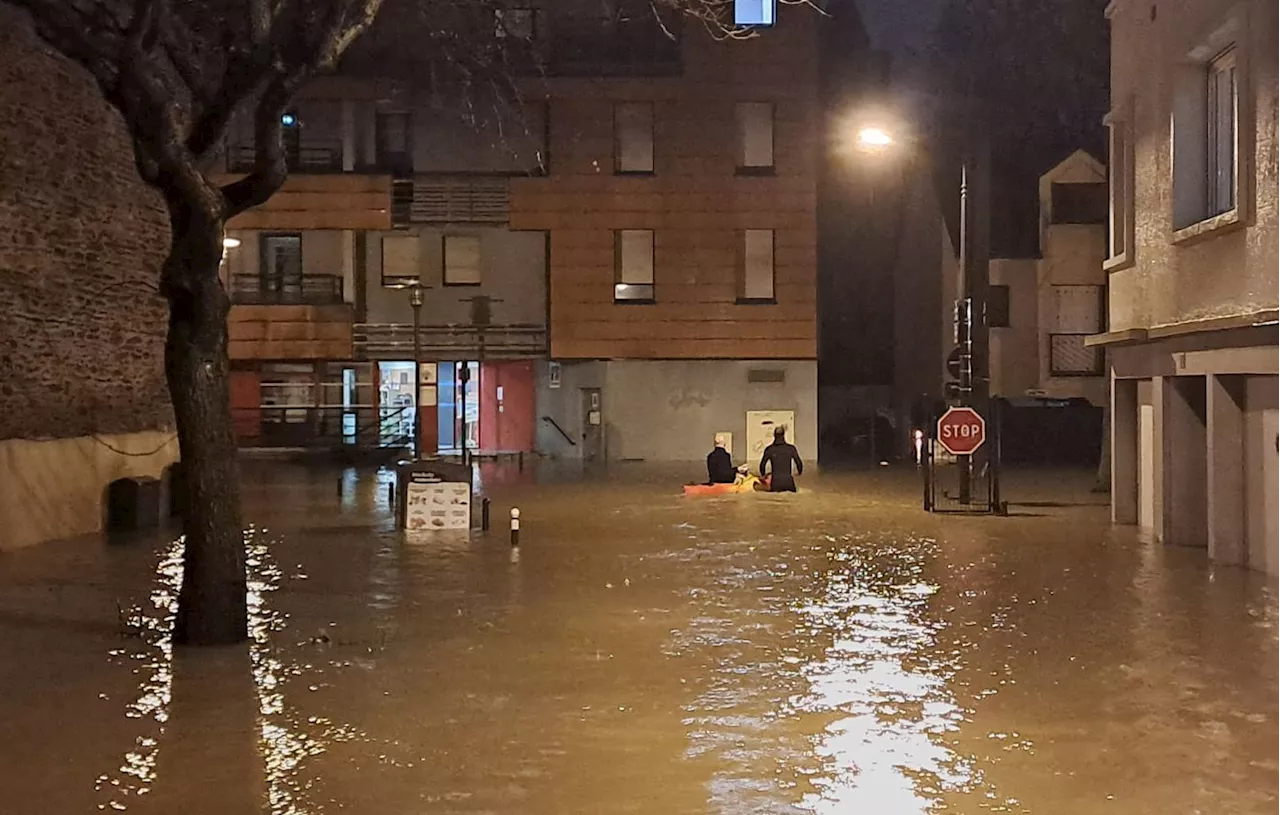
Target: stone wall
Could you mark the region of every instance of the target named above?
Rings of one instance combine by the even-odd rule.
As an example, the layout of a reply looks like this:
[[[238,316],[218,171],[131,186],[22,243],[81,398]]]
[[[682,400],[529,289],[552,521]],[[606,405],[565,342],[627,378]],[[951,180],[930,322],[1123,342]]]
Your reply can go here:
[[[168,427],[172,421],[161,364],[167,312],[155,289],[167,239],[167,224],[159,198],[138,179],[123,121],[102,99],[89,75],[38,41],[24,15],[0,1],[0,440],[80,437],[92,434],[128,433]]]

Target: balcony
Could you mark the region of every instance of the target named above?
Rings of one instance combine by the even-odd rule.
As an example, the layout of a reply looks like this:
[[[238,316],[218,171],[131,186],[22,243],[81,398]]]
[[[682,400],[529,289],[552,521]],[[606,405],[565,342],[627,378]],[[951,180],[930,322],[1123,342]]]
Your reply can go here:
[[[344,172],[343,151],[341,142],[309,141],[305,143],[286,148],[286,162],[290,174],[324,174]],[[253,171],[256,149],[254,143],[240,143],[228,146],[227,161],[227,171],[231,173],[247,173]]]
[[[1080,333],[1054,333],[1049,335],[1050,375],[1054,377],[1092,377],[1105,375],[1105,361],[1103,349],[1097,346],[1085,346],[1085,340],[1092,334]]]
[[[232,303],[238,305],[335,305],[343,303],[343,277],[323,274],[303,275],[299,278],[291,279],[271,279],[256,275],[233,275],[230,280],[230,295]]]
[[[523,359],[545,356],[547,352],[547,333],[544,326],[532,324],[491,325],[481,333],[472,325],[438,325],[422,326],[420,332],[422,358],[447,359]],[[412,325],[392,323],[358,323],[353,328],[353,343],[357,359],[412,359],[414,354],[414,334]]]

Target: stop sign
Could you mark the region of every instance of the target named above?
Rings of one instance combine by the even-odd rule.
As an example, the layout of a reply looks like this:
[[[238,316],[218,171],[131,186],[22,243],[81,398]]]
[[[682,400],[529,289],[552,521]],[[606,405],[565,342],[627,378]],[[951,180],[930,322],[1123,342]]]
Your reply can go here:
[[[976,411],[968,407],[952,407],[939,419],[937,427],[937,437],[943,448],[953,455],[969,455],[976,451],[985,441],[985,421]]]

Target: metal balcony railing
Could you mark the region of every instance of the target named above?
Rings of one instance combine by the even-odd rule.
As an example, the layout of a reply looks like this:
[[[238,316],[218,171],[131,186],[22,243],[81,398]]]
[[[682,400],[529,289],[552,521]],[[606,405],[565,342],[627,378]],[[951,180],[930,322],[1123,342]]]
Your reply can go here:
[[[1051,333],[1049,339],[1050,375],[1056,377],[1077,377],[1100,376],[1105,373],[1105,360],[1102,348],[1086,346],[1084,341],[1091,334],[1083,333]]]
[[[447,359],[489,359],[541,357],[547,353],[547,334],[545,326],[532,324],[492,325],[481,332],[471,325],[434,325],[421,327],[421,351],[424,358]],[[393,323],[359,323],[353,326],[353,342],[357,359],[412,359],[414,350],[414,334],[412,325]]]
[[[419,175],[410,180],[398,180],[393,183],[392,200],[393,223],[398,226],[414,223],[439,223],[462,224],[467,223],[506,224],[509,219],[509,180],[501,177],[434,175]]]
[[[344,171],[342,147],[341,142],[309,141],[292,150],[286,149],[286,162],[290,173],[308,174],[323,173],[340,173]],[[256,150],[252,142],[229,145],[227,157],[228,172],[236,173],[249,172],[253,169]]]
[[[233,275],[230,280],[230,296],[233,304],[250,305],[336,305],[344,302],[342,277],[335,275],[305,275],[291,279],[267,278],[256,275]]]

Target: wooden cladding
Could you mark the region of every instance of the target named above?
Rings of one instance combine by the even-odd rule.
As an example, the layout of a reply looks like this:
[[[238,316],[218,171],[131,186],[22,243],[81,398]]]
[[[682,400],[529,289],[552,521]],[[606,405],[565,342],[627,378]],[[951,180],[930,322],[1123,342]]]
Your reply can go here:
[[[351,359],[353,354],[352,329],[352,313],[350,305],[320,306],[246,306],[232,306],[228,319],[229,357],[233,360],[265,359],[271,360]]]
[[[391,178],[387,176],[333,174],[329,175],[291,175],[280,190],[263,204],[234,217],[227,225],[230,229],[277,230],[342,229],[386,230],[391,228]],[[216,183],[224,184],[234,180],[239,176],[223,176],[215,179]]]

